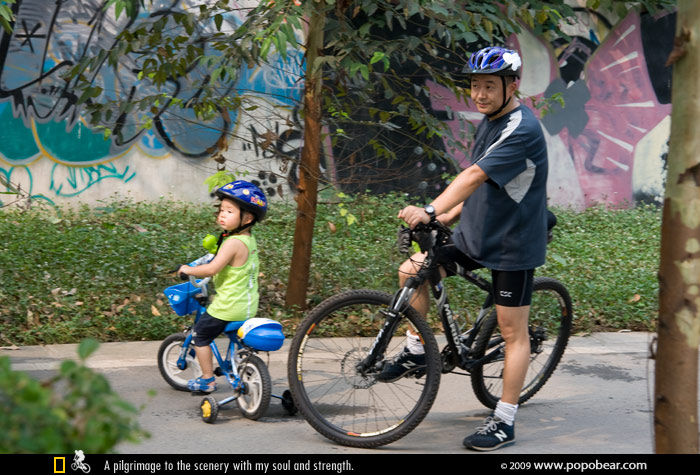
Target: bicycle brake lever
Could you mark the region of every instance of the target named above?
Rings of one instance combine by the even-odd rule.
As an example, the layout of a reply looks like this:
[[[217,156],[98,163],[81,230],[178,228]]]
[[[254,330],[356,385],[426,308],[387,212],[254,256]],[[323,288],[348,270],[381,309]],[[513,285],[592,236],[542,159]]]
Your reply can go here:
[[[411,250],[411,229],[404,226],[401,226],[398,232],[397,244],[399,252],[403,254],[408,254]]]

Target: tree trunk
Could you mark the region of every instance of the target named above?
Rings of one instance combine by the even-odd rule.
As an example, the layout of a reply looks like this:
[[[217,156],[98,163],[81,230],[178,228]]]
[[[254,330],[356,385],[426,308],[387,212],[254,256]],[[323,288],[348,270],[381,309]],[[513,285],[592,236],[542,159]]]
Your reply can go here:
[[[698,343],[700,339],[700,152],[700,136],[697,125],[700,121],[700,3],[696,0],[679,0],[678,5],[676,44],[669,60],[674,62],[672,100],[672,122],[661,238],[658,348],[656,356],[655,393],[655,423],[656,453],[698,453]]]
[[[286,295],[286,307],[304,309],[306,305],[306,296],[309,278],[313,237],[317,205],[318,178],[320,171],[319,161],[321,145],[321,112],[320,101],[322,81],[321,69],[314,67],[316,59],[323,48],[325,19],[325,2],[320,1],[310,20],[307,39],[305,91],[304,96],[304,140],[299,171],[299,182],[297,192],[297,218],[295,230],[292,259]]]

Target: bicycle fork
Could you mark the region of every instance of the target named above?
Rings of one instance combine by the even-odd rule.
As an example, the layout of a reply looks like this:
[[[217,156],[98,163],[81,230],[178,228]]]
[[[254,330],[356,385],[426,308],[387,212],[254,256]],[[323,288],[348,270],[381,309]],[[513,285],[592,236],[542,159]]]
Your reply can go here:
[[[383,358],[391,338],[395,331],[401,320],[401,313],[407,306],[416,288],[405,286],[396,293],[388,309],[382,312],[385,316],[385,320],[366,357],[356,365],[357,371],[361,374],[366,374],[372,370],[381,371],[379,364],[383,362]]]

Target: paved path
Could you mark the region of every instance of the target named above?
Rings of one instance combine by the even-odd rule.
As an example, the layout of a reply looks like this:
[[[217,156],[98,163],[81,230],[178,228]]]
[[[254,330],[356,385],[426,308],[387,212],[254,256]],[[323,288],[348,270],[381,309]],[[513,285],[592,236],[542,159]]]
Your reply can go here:
[[[152,436],[138,444],[124,444],[117,448],[120,453],[145,454],[239,453],[248,454],[451,453],[466,453],[460,441],[471,432],[489,412],[474,398],[468,377],[453,374],[443,375],[439,395],[429,415],[410,435],[388,446],[372,450],[354,449],[335,445],[318,434],[298,415],[290,417],[274,397],[267,415],[257,422],[244,419],[233,404],[222,408],[215,425],[206,424],[199,419],[198,409],[201,398],[173,390],[160,377],[155,360],[160,342],[134,342],[130,343],[104,343],[88,361],[89,365],[104,373],[121,396],[142,408],[140,423]],[[498,452],[505,454],[653,454],[653,385],[654,363],[648,356],[653,334],[628,332],[573,336],[560,366],[545,387],[519,410],[516,427],[517,444]],[[47,376],[63,359],[76,358],[76,345],[52,345],[0,350],[0,355],[11,356],[13,369],[29,372],[39,378]],[[270,354],[269,365],[273,381],[273,394],[281,394],[286,388],[286,344],[283,350]],[[149,390],[155,390],[156,396],[149,396]]]

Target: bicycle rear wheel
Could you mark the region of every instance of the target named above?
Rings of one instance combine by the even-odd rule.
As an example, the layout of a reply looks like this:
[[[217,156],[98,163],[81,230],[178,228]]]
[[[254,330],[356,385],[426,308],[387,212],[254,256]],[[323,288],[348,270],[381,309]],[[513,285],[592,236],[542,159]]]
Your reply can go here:
[[[260,358],[254,355],[249,355],[245,363],[242,363],[239,369],[241,375],[241,379],[244,389],[236,401],[237,401],[239,408],[245,417],[252,420],[256,420],[263,416],[267,410],[270,403],[272,386],[271,379],[268,368]]]
[[[288,362],[288,376],[291,392],[296,405],[309,424],[325,437],[339,444],[353,447],[372,448],[396,441],[414,429],[429,412],[437,393],[441,374],[438,348],[433,334],[428,325],[414,309],[410,308],[401,318],[392,335],[382,335],[390,339],[389,345],[384,353],[384,361],[389,361],[404,350],[408,328],[420,336],[425,349],[425,372],[421,375],[409,375],[392,382],[379,382],[377,377],[381,371],[381,364],[361,372],[357,366],[367,355],[387,318],[387,311],[392,297],[386,293],[366,290],[346,291],[324,301],[302,321],[291,344]]]
[[[572,323],[572,305],[570,295],[562,283],[550,278],[538,277],[534,280],[531,306],[529,316],[529,325],[531,348],[530,360],[523,387],[520,394],[519,405],[533,397],[545,384],[557,366],[563,354],[569,339]],[[474,358],[479,359],[488,353],[494,359],[471,371],[471,380],[474,393],[482,404],[493,409],[501,397],[503,386],[503,371],[505,355],[505,344],[498,328],[496,311],[492,311],[479,331],[474,346]]]

